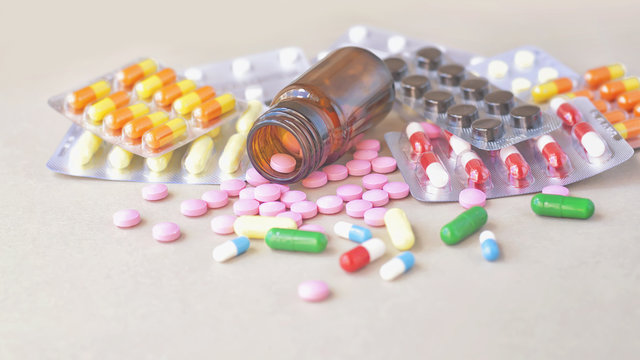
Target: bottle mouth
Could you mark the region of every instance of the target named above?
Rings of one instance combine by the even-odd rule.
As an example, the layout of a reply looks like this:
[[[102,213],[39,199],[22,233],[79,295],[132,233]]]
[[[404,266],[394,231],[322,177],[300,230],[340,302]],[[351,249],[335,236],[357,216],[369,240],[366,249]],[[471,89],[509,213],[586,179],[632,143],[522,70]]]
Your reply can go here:
[[[315,144],[323,144],[319,133],[315,130],[308,119],[300,113],[289,108],[282,108],[278,107],[269,111],[258,118],[248,135],[247,144],[247,152],[254,168],[269,181],[277,183],[291,183],[299,181],[305,178],[323,162],[322,153]],[[288,173],[284,173],[274,170],[270,165],[272,156],[279,153],[292,156],[296,162],[294,170]]]

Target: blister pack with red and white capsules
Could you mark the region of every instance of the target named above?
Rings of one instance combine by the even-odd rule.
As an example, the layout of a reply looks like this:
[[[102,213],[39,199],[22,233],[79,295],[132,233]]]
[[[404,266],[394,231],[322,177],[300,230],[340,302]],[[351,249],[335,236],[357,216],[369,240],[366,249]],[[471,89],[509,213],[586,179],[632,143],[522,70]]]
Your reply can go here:
[[[68,114],[73,106],[78,111],[69,115],[83,123],[71,127],[46,165],[49,169],[63,174],[109,180],[151,182],[214,184],[228,178],[242,177],[250,164],[244,150],[246,135],[257,117],[263,112],[264,101],[274,96],[277,91],[308,68],[308,61],[299,48],[284,48],[279,50],[246,56],[237,59],[194,67],[181,72],[161,67],[155,60],[145,59],[93,82],[88,87],[71,92],[66,98],[61,95],[50,101],[56,109]],[[112,101],[121,95],[141,101],[130,101],[126,106]],[[148,147],[155,142],[162,142],[161,148]],[[86,119],[99,119],[99,123],[91,124]],[[131,147],[143,153],[130,151]],[[248,96],[253,99],[238,100]]]
[[[580,119],[573,127],[564,126],[550,133],[499,150],[487,151],[474,149],[467,141],[447,131],[443,131],[428,122],[410,122],[404,132],[392,132],[385,134],[385,139],[405,180],[409,184],[412,195],[420,201],[434,202],[457,201],[461,191],[467,188],[475,188],[485,192],[487,199],[539,192],[547,185],[566,185],[585,179],[614,167],[627,160],[633,155],[633,150],[588,100],[581,97],[567,101],[566,106]]]

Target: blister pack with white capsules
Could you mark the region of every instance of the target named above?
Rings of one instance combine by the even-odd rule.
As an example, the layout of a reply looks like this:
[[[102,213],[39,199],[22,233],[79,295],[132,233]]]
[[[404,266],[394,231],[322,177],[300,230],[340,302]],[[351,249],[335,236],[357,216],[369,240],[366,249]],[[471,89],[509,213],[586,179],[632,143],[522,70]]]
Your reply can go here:
[[[447,131],[442,131],[430,122],[410,122],[404,132],[392,132],[385,134],[385,139],[405,180],[409,184],[412,195],[420,201],[435,202],[457,201],[461,191],[467,188],[475,188],[485,192],[487,199],[539,192],[547,185],[567,185],[590,177],[614,167],[629,159],[633,154],[633,150],[588,99],[580,97],[567,102],[575,112],[580,114],[580,121],[571,127],[563,126],[550,133],[498,150],[487,151],[474,149],[467,141]]]

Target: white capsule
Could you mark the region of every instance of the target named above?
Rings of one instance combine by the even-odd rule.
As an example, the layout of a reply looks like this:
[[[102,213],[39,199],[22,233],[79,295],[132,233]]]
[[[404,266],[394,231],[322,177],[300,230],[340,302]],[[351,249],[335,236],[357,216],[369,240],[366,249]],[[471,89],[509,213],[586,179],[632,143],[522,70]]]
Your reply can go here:
[[[449,181],[449,176],[446,170],[443,165],[438,162],[433,162],[427,166],[426,170],[426,174],[430,181],[433,186],[440,188],[445,187]]]
[[[387,42],[387,46],[388,50],[392,53],[396,53],[400,52],[405,48],[406,44],[406,39],[404,36],[396,35],[390,37]]]
[[[247,251],[250,245],[250,242],[248,238],[244,236],[241,236],[234,239],[225,242],[219,245],[213,250],[212,255],[213,259],[218,262],[223,262],[242,254]]]
[[[535,54],[528,50],[521,50],[516,52],[514,56],[514,61],[516,68],[521,69],[519,70],[524,70],[528,69],[532,67],[535,61]]]
[[[407,125],[406,130],[406,134],[409,139],[413,134],[414,134],[418,132],[423,132],[424,134],[424,130],[421,125],[417,122],[411,122]]]
[[[492,60],[488,65],[487,71],[489,76],[490,77],[496,79],[501,79],[505,77],[507,75],[509,68],[508,64],[503,61],[499,60]]]
[[[500,149],[499,154],[502,161],[504,163],[508,157],[512,154],[520,154],[516,147],[512,145],[513,146],[510,146]]]
[[[479,236],[479,240],[481,244],[486,241],[486,240],[491,239],[495,240],[496,239],[495,235],[492,231],[488,230],[485,230],[481,232]]]
[[[556,142],[551,136],[547,134],[548,135],[543,135],[536,139],[536,146],[539,151],[542,152],[543,149],[547,144]]]
[[[471,150],[471,145],[467,142],[461,138],[455,135],[450,135],[448,142],[457,158],[457,156],[458,156],[465,151]]]
[[[580,141],[586,152],[592,157],[599,157],[603,155],[606,150],[606,146],[603,140],[598,134],[593,131],[590,131],[583,135]]]
[[[395,257],[387,262],[380,268],[379,273],[382,279],[388,281],[393,280],[413,267],[415,261],[413,253],[407,251],[400,254]]]
[[[360,244],[362,246],[366,249],[369,255],[369,261],[372,262],[377,259],[384,255],[386,248],[385,243],[381,239],[377,238],[372,238]]]
[[[559,75],[558,71],[554,68],[550,67],[542,67],[538,72],[537,78],[539,83],[544,83],[557,79]]]
[[[338,221],[334,226],[334,232],[339,236],[345,239],[348,239],[358,243],[361,243],[373,237],[370,230],[364,227],[356,225],[343,221]]]
[[[557,112],[558,108],[562,105],[566,103],[567,103],[567,99],[563,96],[556,96],[551,99],[549,104],[552,109],[554,113]]]
[[[511,89],[514,94],[517,95],[529,90],[531,89],[532,83],[527,79],[522,77],[518,77],[518,78],[513,79],[511,83]]]

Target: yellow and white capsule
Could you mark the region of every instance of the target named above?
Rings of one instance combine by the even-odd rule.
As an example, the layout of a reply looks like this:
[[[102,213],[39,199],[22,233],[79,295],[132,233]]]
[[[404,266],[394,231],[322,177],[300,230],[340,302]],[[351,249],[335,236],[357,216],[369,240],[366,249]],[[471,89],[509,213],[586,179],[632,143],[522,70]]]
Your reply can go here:
[[[242,134],[236,133],[229,138],[219,159],[219,168],[226,173],[234,173],[238,168],[242,158],[244,154],[246,143],[246,137]]]
[[[85,165],[90,162],[92,158],[101,145],[103,140],[99,137],[89,131],[85,131],[78,139],[74,146],[71,149],[69,158],[71,165],[80,166]]]
[[[203,135],[192,143],[185,159],[184,166],[185,168],[190,174],[195,175],[202,173],[205,169],[214,146],[213,140],[208,135]]]

